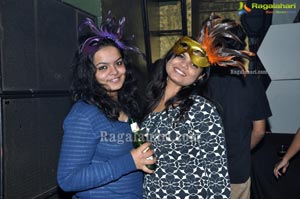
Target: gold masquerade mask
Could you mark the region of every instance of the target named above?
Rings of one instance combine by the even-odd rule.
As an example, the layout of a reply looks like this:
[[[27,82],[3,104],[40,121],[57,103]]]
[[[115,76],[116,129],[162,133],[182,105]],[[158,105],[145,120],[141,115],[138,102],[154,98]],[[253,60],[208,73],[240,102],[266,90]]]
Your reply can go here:
[[[235,27],[241,26],[234,21],[223,22],[221,18],[211,13],[210,17],[202,27],[196,40],[191,39],[190,37],[184,36],[179,39],[175,44],[172,50],[174,54],[179,55],[183,53],[188,53],[191,58],[193,64],[199,67],[219,66],[224,67],[228,67],[228,66],[240,68],[243,72],[244,76],[247,72],[243,62],[239,61],[241,59],[250,59],[251,56],[256,56],[253,52],[226,47],[223,41],[230,39],[234,42],[242,42],[239,38],[235,33],[230,30]]]
[[[177,41],[173,47],[173,52],[177,55],[183,54],[183,53],[187,52],[189,55],[192,61],[192,63],[198,67],[209,67],[210,65],[208,58],[207,59],[206,54],[201,45],[201,44],[194,40],[186,36],[183,36]]]

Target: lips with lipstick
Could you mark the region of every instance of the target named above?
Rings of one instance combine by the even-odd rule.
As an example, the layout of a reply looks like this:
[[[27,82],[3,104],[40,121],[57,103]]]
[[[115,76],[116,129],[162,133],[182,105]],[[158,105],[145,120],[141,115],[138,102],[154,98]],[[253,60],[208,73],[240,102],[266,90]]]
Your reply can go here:
[[[174,71],[180,75],[185,77],[186,75],[183,71],[176,67],[175,66]]]
[[[121,77],[116,77],[111,79],[110,79],[107,81],[114,83],[118,83],[120,81]]]

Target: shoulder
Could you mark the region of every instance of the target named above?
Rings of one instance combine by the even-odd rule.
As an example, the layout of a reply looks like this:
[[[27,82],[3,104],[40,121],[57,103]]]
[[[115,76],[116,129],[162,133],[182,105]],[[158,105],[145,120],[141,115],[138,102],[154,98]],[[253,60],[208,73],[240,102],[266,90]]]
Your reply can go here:
[[[206,108],[211,109],[215,109],[215,107],[212,102],[205,98],[205,97],[197,95],[193,95],[192,94],[191,99],[193,99],[194,102],[192,107],[200,107],[201,109]]]
[[[81,100],[79,100],[79,101],[75,103],[72,107],[71,112],[73,112],[80,113],[85,115],[95,112],[99,112],[100,110],[94,105],[89,104]]]
[[[254,101],[254,103],[261,103],[261,100],[267,100],[266,92],[262,81],[255,76],[253,75],[248,75],[246,78],[246,83],[248,88],[249,95],[253,95],[251,97]]]
[[[257,88],[257,87],[262,88],[263,88],[263,84],[262,82],[257,76],[249,74],[250,75],[248,75],[244,78],[248,86],[251,86]]]
[[[99,108],[94,105],[89,104],[81,100],[79,100],[73,105],[68,115],[67,114],[67,118],[76,117],[80,117],[89,119],[92,118],[98,117],[100,116],[105,117],[105,115],[103,113]]]
[[[208,131],[216,133],[221,133],[223,127],[221,118],[216,108],[210,101],[205,98],[201,96],[193,96],[193,98],[194,102],[189,111],[188,115],[191,122],[192,128],[197,128],[198,130],[201,129],[201,131]]]
[[[235,79],[235,76],[231,75],[224,75],[212,74],[209,78],[207,84],[210,86],[221,86],[221,88],[223,84],[227,82],[229,82],[233,79]]]
[[[214,117],[218,118],[219,116],[219,114],[216,107],[212,102],[205,98],[201,96],[197,95],[192,95],[191,97],[193,100],[194,101],[190,111],[190,114],[194,115],[196,117],[204,117],[202,116],[209,117]]]

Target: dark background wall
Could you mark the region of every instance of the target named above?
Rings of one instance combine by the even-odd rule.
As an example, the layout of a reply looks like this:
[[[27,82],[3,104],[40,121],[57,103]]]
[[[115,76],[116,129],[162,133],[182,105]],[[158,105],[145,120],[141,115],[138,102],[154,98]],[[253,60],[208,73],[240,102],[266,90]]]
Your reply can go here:
[[[0,22],[0,44],[1,66],[0,87],[1,127],[0,131],[1,147],[1,175],[0,198],[10,199],[27,198],[47,198],[57,192],[56,177],[56,170],[62,134],[62,122],[70,108],[71,102],[68,92],[70,81],[70,69],[72,58],[77,46],[77,32],[78,22],[87,16],[94,18],[94,16],[56,0],[28,0],[24,1],[14,0],[2,0],[0,6],[1,17]]]

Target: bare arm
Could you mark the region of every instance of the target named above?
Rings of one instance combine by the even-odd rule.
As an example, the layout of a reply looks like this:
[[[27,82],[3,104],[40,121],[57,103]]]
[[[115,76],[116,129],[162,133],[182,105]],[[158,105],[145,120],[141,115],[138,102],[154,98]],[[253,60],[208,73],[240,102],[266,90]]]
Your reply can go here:
[[[296,153],[300,151],[300,128],[299,128],[289,148],[288,149],[288,150],[280,162],[276,164],[273,173],[274,171],[274,174],[277,178],[283,174],[281,173],[285,173],[289,165],[289,161]],[[282,172],[280,172],[280,170],[282,167]]]
[[[253,128],[251,136],[251,149],[253,149],[262,139],[264,137],[265,131],[266,122],[265,119],[263,119],[261,120],[253,121]]]
[[[284,160],[285,158],[288,162],[300,149],[300,128],[299,128],[296,133],[295,137],[294,137],[292,142],[287,152],[283,158]]]

